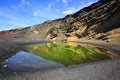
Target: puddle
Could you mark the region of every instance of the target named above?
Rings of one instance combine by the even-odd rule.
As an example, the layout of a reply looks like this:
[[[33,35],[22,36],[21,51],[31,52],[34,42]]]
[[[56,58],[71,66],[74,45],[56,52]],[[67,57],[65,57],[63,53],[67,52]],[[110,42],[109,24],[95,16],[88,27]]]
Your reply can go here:
[[[5,63],[1,65],[0,68],[3,68],[8,70],[17,71],[39,71],[43,70],[59,68],[71,65],[79,64],[84,63],[94,62],[97,61],[109,59],[120,58],[117,54],[111,53],[111,52],[104,49],[98,47],[94,47],[89,45],[74,43],[70,43],[66,44],[64,43],[60,44],[50,43],[42,43],[44,44],[39,44],[29,45],[25,46],[23,50],[20,51],[15,55],[11,57],[10,57],[3,62]]]

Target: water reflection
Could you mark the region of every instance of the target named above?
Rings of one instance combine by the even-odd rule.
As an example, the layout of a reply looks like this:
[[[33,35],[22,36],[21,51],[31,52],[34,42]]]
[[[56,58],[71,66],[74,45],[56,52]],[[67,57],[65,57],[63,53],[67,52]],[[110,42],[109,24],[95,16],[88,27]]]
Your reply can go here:
[[[63,67],[65,66],[62,64],[47,60],[39,56],[34,55],[26,52],[21,51],[19,52],[15,55],[9,58],[4,62],[7,62],[3,65],[4,69],[5,67],[10,70],[15,71],[33,71],[44,70],[56,68]]]
[[[61,63],[67,66],[69,65],[76,64],[84,63],[88,62],[92,62],[101,60],[114,58],[118,58],[119,56],[108,51],[104,49],[99,48],[87,45],[79,44],[75,43],[71,43],[65,44],[66,43],[59,44],[49,43],[47,44],[37,44],[29,46],[26,47],[25,50],[26,51],[42,57],[48,60],[51,60],[56,62]]]

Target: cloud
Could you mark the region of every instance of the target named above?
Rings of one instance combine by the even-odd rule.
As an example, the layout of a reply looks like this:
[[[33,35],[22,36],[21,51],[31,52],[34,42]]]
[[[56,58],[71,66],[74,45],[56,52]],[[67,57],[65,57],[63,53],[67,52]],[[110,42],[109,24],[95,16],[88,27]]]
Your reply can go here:
[[[10,6],[12,9],[16,9],[16,6],[14,5],[10,5]]]
[[[32,6],[32,5],[29,1],[25,0],[21,0],[19,4],[17,5],[11,5],[9,6],[13,9],[16,9],[20,7],[22,8],[23,7],[26,5],[28,6]]]
[[[19,7],[23,7],[25,4],[25,0],[21,0],[20,5],[19,3]]]
[[[81,9],[94,3],[95,2],[97,2],[97,0],[92,0],[87,3],[85,3],[82,1],[80,2],[81,6],[78,8]]]
[[[56,3],[57,3],[61,0],[56,0],[56,2],[54,2],[48,3],[47,10],[52,8],[52,7],[56,5]]]
[[[32,6],[32,4],[31,3],[27,1],[26,4],[30,6]]]
[[[7,12],[0,11],[0,16],[2,16],[4,17],[0,19],[0,30],[4,30],[13,28],[18,27],[23,27],[28,26],[26,25],[30,23],[26,23],[28,22],[24,20],[26,20],[25,17],[19,17],[16,15],[7,13]],[[27,20],[28,20],[28,19],[27,18]]]
[[[56,12],[59,13],[61,11],[58,9],[56,9]]]
[[[62,0],[62,2],[66,4],[67,2],[67,0]]]
[[[31,6],[32,5],[29,1],[25,0],[21,0],[20,5],[19,3],[19,7],[24,7],[26,5]]]
[[[67,0],[62,0],[62,1],[64,4],[64,6],[67,6]]]
[[[27,24],[22,22],[21,23],[19,22],[12,22],[12,25],[23,27],[27,26]]]
[[[41,8],[39,8],[33,11],[32,16],[33,16],[33,18],[36,18],[36,17],[44,20],[52,20],[59,16],[58,15],[57,16],[55,12],[52,12],[51,10],[44,9],[43,11]],[[55,10],[56,11],[56,9]],[[41,11],[42,10],[42,11]]]
[[[52,5],[53,4],[48,4],[48,5],[47,9],[51,9]]]
[[[62,12],[65,16],[66,15],[74,13],[80,9],[78,8],[71,7],[73,8],[68,8]]]
[[[88,6],[97,1],[97,0],[96,1],[92,0],[86,4],[82,1],[80,2],[81,6],[77,8],[73,7],[69,8],[66,8],[62,13],[65,15],[72,14],[87,6]],[[64,1],[65,0],[63,0],[63,1]]]
[[[1,29],[0,29],[1,32],[3,30]]]
[[[40,10],[35,10],[37,11],[33,12],[33,16],[35,17],[40,15]]]
[[[12,15],[8,14],[5,12],[0,11],[0,16],[4,16],[4,17],[13,19],[13,18],[15,19],[18,18]]]

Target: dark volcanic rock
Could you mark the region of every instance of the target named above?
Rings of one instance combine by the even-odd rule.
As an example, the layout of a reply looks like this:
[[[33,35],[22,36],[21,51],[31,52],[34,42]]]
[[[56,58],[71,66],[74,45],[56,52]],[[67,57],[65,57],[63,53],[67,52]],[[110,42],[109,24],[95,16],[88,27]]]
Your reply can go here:
[[[0,36],[3,37],[18,37],[32,39],[59,39],[57,40],[66,39],[70,39],[70,40],[74,38],[75,39],[80,39],[82,38],[89,39],[93,38],[98,39],[102,39],[100,38],[104,35],[105,36],[107,32],[108,32],[115,29],[115,30],[120,27],[120,0],[99,0],[98,2],[93,4],[88,7],[86,7],[79,11],[74,14],[70,15],[68,15],[65,17],[60,19],[48,21],[41,24],[40,24],[25,28],[11,30],[5,31],[0,32]]]

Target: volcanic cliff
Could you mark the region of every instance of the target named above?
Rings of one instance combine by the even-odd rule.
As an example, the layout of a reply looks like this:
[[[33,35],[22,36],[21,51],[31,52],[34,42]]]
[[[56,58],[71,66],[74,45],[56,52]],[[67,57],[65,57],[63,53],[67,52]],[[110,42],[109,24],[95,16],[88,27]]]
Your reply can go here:
[[[120,0],[100,0],[96,3],[94,3],[91,5],[82,9],[74,14],[68,15],[66,17],[54,20],[47,21],[41,24],[33,25],[35,26],[30,26],[25,28],[15,29],[5,31],[1,31],[0,33],[0,37],[8,37],[19,38],[36,39],[44,39],[61,40],[69,40],[86,39],[101,39],[105,40],[115,38],[120,37]]]

